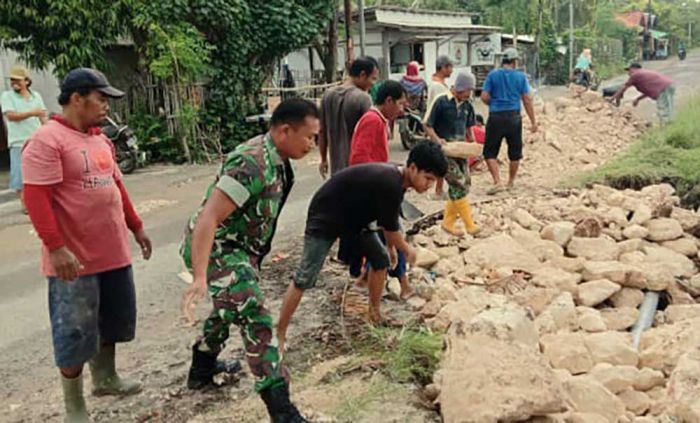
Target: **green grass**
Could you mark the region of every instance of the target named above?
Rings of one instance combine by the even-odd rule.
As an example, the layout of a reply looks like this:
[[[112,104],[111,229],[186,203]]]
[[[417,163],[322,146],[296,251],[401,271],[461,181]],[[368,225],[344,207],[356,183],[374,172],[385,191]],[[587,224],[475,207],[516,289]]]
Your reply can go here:
[[[621,189],[627,188],[639,189],[647,185],[665,182],[670,183],[675,187],[685,205],[696,207],[700,205],[700,96],[696,95],[678,111],[674,121],[664,128],[656,128],[645,134],[627,150],[616,158],[592,172],[579,177],[574,181],[580,184],[602,183]]]
[[[432,376],[439,364],[441,358],[443,346],[443,335],[433,332],[423,327],[381,328],[370,327],[362,339],[358,340],[358,349],[361,355],[370,360],[380,362],[382,371],[392,382],[415,382],[423,385],[431,382]]]

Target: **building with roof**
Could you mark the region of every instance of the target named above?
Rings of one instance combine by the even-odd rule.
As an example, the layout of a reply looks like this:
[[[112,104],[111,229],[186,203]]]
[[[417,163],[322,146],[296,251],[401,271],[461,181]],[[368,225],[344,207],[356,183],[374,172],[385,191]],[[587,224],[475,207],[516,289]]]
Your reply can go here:
[[[473,24],[474,14],[462,12],[427,10],[390,6],[375,6],[364,9],[365,27],[365,54],[376,58],[379,63],[382,78],[399,79],[405,72],[407,64],[411,61],[417,61],[421,66],[423,76],[427,78],[435,72],[435,63],[438,56],[447,54],[455,63],[455,70],[469,69],[478,76],[478,84],[482,82],[481,74],[485,75],[497,63],[501,49],[501,27]],[[305,49],[291,54],[284,60],[294,72],[302,73],[310,69],[309,51]],[[353,13],[353,24],[354,56],[360,56],[358,12]],[[338,69],[342,70],[346,61],[344,40],[338,44]],[[314,69],[322,69],[322,62],[314,51]],[[344,19],[344,15],[341,19],[341,26]]]

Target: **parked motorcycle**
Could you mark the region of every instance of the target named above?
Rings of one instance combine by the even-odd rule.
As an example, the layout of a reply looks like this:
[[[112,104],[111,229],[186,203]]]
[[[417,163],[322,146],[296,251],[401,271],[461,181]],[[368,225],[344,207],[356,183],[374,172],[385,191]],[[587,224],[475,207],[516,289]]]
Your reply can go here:
[[[411,109],[406,109],[404,115],[398,118],[397,121],[402,145],[405,150],[410,150],[421,141],[429,139],[422,122],[422,117],[419,111]]]
[[[123,174],[128,174],[133,172],[140,164],[143,160],[143,154],[139,151],[137,139],[131,129],[126,125],[119,124],[109,117],[107,117],[101,129],[103,133],[114,145],[116,152],[116,158],[119,168]]]

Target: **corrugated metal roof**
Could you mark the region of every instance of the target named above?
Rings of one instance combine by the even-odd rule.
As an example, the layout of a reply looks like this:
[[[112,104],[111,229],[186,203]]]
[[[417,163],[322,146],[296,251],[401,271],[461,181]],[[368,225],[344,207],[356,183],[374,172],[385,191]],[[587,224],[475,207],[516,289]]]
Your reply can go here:
[[[378,6],[365,9],[365,19],[369,22],[375,22],[378,26],[390,27],[402,30],[410,30],[433,31],[437,33],[455,33],[459,32],[488,33],[499,31],[500,27],[480,25],[476,25],[472,24],[471,18],[473,14],[463,12],[459,12],[432,10],[412,9],[395,6]]]

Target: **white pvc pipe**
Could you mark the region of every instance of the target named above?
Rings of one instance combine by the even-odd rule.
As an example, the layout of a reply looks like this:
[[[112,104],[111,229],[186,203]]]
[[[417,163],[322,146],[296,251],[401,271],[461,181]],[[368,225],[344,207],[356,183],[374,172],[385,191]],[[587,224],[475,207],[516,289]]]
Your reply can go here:
[[[644,300],[640,307],[637,321],[632,329],[634,348],[638,350],[640,344],[642,332],[650,328],[653,322],[654,317],[658,307],[659,297],[659,292],[649,291],[645,295]]]

